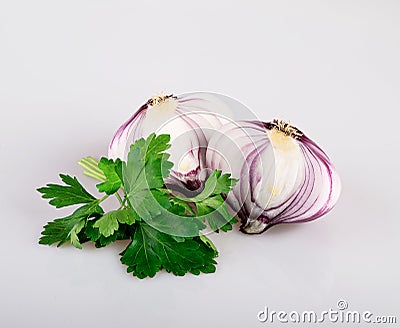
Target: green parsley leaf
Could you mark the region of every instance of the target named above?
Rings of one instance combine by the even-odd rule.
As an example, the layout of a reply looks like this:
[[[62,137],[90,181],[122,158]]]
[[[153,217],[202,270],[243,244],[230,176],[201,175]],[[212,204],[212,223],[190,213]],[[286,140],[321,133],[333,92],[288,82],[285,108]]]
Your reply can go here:
[[[94,223],[93,227],[99,229],[99,233],[104,236],[108,237],[113,234],[117,230],[119,226],[117,218],[114,211],[112,211],[105,214],[98,220]]]
[[[136,229],[132,241],[129,245],[121,254],[121,262],[128,266],[127,271],[140,278],[150,277],[154,277],[157,272],[164,268],[166,271],[171,272],[175,275],[181,276],[188,272],[196,274],[203,272],[211,273],[215,271],[215,260],[213,259],[216,255],[214,251],[198,238],[187,238],[179,242],[169,235],[161,232],[153,228],[141,220]]]
[[[200,240],[204,243],[211,249],[214,251],[215,256],[218,256],[218,252],[216,247],[212,241],[207,237],[203,234],[200,233],[199,236]]]
[[[190,273],[197,275],[201,273],[214,273],[216,270],[215,264],[217,264],[215,260],[212,260],[218,256],[218,252],[213,244],[210,239],[209,242],[210,243],[204,242],[204,238],[202,238],[199,236],[193,238],[193,241],[199,244],[199,247],[198,252],[210,260],[202,266],[196,267],[191,268]]]
[[[136,221],[137,215],[130,209],[120,209],[118,210],[110,211],[105,214],[99,219],[94,223],[93,227],[99,229],[99,233],[105,237],[108,237],[114,234],[114,233],[119,227],[119,223],[123,223],[131,225]]]
[[[123,236],[125,234],[122,231],[118,230],[118,233],[114,233],[114,234],[108,237],[102,236],[96,241],[95,246],[97,248],[101,248],[106,246],[117,240],[118,240],[118,236],[120,232]]]
[[[94,202],[95,198],[85,190],[83,186],[79,183],[76,177],[72,177],[68,175],[60,174],[61,180],[67,185],[48,184],[44,187],[37,189],[38,192],[42,193],[42,198],[51,199],[49,203],[57,208],[78,204],[82,204]]]
[[[136,141],[135,146],[140,148],[142,153],[146,154],[144,158],[146,162],[152,157],[157,154],[162,156],[165,152],[165,151],[171,147],[170,143],[170,136],[166,134],[163,134],[156,136],[155,133],[151,133],[146,139],[142,138]]]
[[[202,229],[206,228],[206,226],[201,218],[191,214],[187,214],[186,209],[178,204],[174,204],[167,209],[160,207],[162,210],[161,214],[156,216],[148,219],[143,220],[154,228],[174,236],[175,240],[177,237],[176,236],[182,237],[191,236],[197,236]]]
[[[183,212],[184,214],[187,213],[190,215],[196,215],[196,214],[190,204],[190,202],[188,202],[182,199],[177,197],[171,196],[171,202],[174,204],[181,206],[185,211]]]
[[[141,218],[145,220],[149,220],[154,218],[160,215],[164,212],[170,207],[170,203],[167,195],[161,193],[157,190],[151,190],[145,189],[136,192],[128,197],[129,201],[133,209]]]
[[[217,178],[217,182],[213,192],[214,195],[224,194],[228,194],[231,191],[232,187],[236,185],[236,183],[240,180],[232,178],[231,179],[231,174],[228,173],[222,174],[222,171],[218,170],[213,171],[215,172]]]
[[[161,188],[164,184],[164,178],[168,177],[170,170],[174,163],[168,161],[169,155],[163,152],[170,147],[168,135],[160,135],[157,138],[153,132],[147,139],[139,139],[131,146],[126,165],[123,165],[123,181],[125,189],[128,195],[136,195],[135,193],[145,189]]]
[[[94,225],[98,219],[87,221],[86,226],[82,230],[79,235],[81,243],[89,240],[95,243],[96,248],[104,247],[117,240],[129,240],[133,235],[135,229],[135,225],[119,224],[118,230],[108,237],[102,236],[98,228],[94,227]]]
[[[113,160],[102,157],[98,165],[99,169],[103,172],[107,180],[96,185],[99,191],[100,192],[104,192],[109,195],[113,194],[121,188],[122,184],[122,161],[119,159]]]
[[[202,192],[195,196],[196,197],[186,198],[174,197],[172,201],[184,207],[183,203],[187,204],[185,208],[188,210],[191,208],[190,203],[194,203],[199,218],[206,220],[208,224],[213,231],[218,232],[221,230],[225,232],[232,230],[232,224],[236,223],[237,221],[228,211],[225,201],[222,195],[228,193],[238,180],[230,178],[230,174],[224,174],[219,170],[213,171],[205,182]]]
[[[39,244],[44,244],[51,245],[58,242],[57,247],[58,247],[65,243],[66,241],[70,241],[72,245],[76,247],[81,249],[82,247],[79,240],[78,235],[85,225],[87,218],[100,215],[103,211],[100,206],[96,205],[88,204],[82,206],[76,210],[70,215],[66,217],[57,219],[51,222],[49,222],[44,226],[44,230],[42,232],[42,236],[39,241]]]
[[[86,225],[82,231],[86,238],[93,242],[96,242],[101,236],[99,229],[94,227],[94,223],[98,220],[91,220],[87,221]],[[81,241],[83,238],[82,236]]]
[[[208,223],[211,229],[215,232],[219,232],[219,230],[226,232],[232,229],[232,224],[236,223],[237,221],[228,211],[226,204],[222,196],[218,195],[204,200],[202,202],[196,203],[196,208],[198,216],[204,216]]]
[[[199,194],[194,197],[183,199],[186,201],[190,201],[195,203],[200,202],[210,197],[215,195],[224,194],[228,193],[238,180],[236,179],[230,178],[231,174],[226,174],[220,175],[223,173],[219,170],[214,170],[210,175],[205,182],[203,190]]]
[[[170,231],[177,235],[184,236],[194,236],[198,235],[200,227],[203,227],[202,222],[196,218],[183,217],[174,212],[177,208],[172,209],[171,196],[165,192],[163,188],[164,184],[164,178],[168,177],[173,164],[168,161],[169,155],[165,153],[169,146],[169,135],[164,135],[156,136],[152,134],[146,139],[140,139],[131,146],[127,162],[123,164],[123,180],[124,188],[127,193],[129,202],[134,211],[144,220],[148,222],[151,226],[165,232]]]

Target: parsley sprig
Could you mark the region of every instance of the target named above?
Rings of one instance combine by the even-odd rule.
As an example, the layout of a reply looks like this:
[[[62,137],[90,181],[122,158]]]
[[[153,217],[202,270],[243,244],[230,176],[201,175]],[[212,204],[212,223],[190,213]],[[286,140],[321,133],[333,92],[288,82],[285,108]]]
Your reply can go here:
[[[57,208],[80,205],[72,214],[47,223],[44,227],[39,243],[49,245],[56,244],[60,246],[67,242],[81,249],[84,242],[94,242],[96,247],[104,247],[117,240],[128,240],[129,244],[121,253],[121,262],[127,266],[127,271],[140,278],[154,277],[157,272],[163,269],[179,276],[189,273],[196,274],[214,272],[218,253],[212,241],[202,233],[207,226],[215,232],[231,230],[236,220],[229,212],[224,201],[224,197],[238,181],[218,170],[211,173],[205,182],[202,191],[190,198],[174,193],[166,187],[165,180],[170,174],[173,163],[169,161],[169,135],[158,135],[152,134],[147,138],[138,139],[131,147],[126,161],[103,158],[98,161],[92,157],[83,158],[79,163],[85,170],[84,174],[99,181],[96,186],[98,191],[103,196],[96,197],[89,193],[74,176],[60,174],[63,184],[48,184],[38,190],[49,203]],[[110,196],[115,196],[119,202],[119,208],[105,213],[100,204]]]

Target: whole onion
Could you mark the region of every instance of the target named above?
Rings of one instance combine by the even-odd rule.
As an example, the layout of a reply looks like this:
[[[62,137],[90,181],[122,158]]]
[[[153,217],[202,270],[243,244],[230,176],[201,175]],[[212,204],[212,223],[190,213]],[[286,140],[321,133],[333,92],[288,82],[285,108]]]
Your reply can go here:
[[[275,120],[268,123],[253,121],[228,122],[210,137],[206,155],[207,166],[213,169],[219,169],[225,172],[231,172],[233,177],[239,179],[238,183],[227,196],[227,201],[241,219],[241,230],[246,233],[262,233],[276,224],[285,223],[304,222],[314,220],[329,212],[335,204],[340,193],[341,186],[339,178],[331,162],[325,153],[309,138],[296,128],[280,120]]]

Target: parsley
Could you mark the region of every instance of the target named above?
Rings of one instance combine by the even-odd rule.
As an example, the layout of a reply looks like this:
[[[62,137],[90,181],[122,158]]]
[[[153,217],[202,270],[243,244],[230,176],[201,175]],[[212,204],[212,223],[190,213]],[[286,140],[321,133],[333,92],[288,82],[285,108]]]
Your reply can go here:
[[[80,204],[89,203],[95,200],[95,198],[85,190],[83,186],[79,183],[76,177],[72,177],[68,175],[60,174],[61,180],[67,185],[48,184],[44,187],[37,189],[39,192],[43,194],[42,197],[46,199],[52,199],[48,202],[57,208],[59,208],[76,204]]]
[[[81,244],[78,237],[78,233],[83,229],[88,218],[102,214],[103,210],[98,206],[88,205],[84,205],[76,210],[70,215],[66,217],[57,219],[53,221],[48,223],[44,227],[42,234],[43,235],[38,242],[41,244],[46,244],[51,245],[58,242],[58,247],[65,243],[65,242],[69,240],[71,244],[78,248],[82,248]]]
[[[99,229],[99,233],[105,237],[108,237],[114,234],[114,232],[118,230],[119,226],[119,223],[125,223],[131,225],[136,222],[136,217],[135,213],[131,210],[127,209],[121,209],[119,210],[111,211],[105,214],[93,224],[93,227]]]
[[[117,240],[126,240],[130,242],[121,255],[121,262],[127,266],[127,271],[140,278],[153,277],[162,269],[179,276],[189,273],[195,274],[214,272],[218,253],[213,243],[201,231],[208,226],[215,232],[231,230],[236,220],[228,211],[224,198],[237,181],[217,170],[212,172],[204,184],[203,190],[192,198],[186,198],[174,193],[166,187],[165,180],[170,174],[173,163],[169,161],[169,136],[152,134],[147,138],[137,140],[131,147],[126,161],[103,158],[98,161],[91,157],[84,158],[78,163],[85,169],[84,174],[98,180],[97,190],[104,195],[97,198],[92,195],[80,184],[76,178],[61,174],[63,185],[53,184],[37,189],[45,199],[50,199],[49,203],[57,208],[81,204],[71,215],[51,221],[45,225],[39,243],[60,246],[67,242],[80,249],[85,242],[94,242],[96,247],[103,247]],[[119,208],[105,213],[100,205],[104,200],[113,195],[119,200]]]
[[[122,162],[119,158],[115,161],[104,158],[102,158],[98,164],[98,168],[101,170],[105,177],[105,181],[97,185],[99,192],[104,192],[109,195],[116,193],[120,189],[122,185]]]
[[[136,276],[140,278],[148,277],[152,277],[163,268],[167,271],[179,276],[183,275],[188,272],[196,274],[203,272],[210,273],[215,271],[215,260],[213,259],[216,255],[215,251],[198,238],[186,238],[180,242],[177,241],[169,235],[161,232],[142,222],[141,222],[135,231],[132,241],[129,245],[122,253],[121,262],[128,266],[128,272],[132,272]]]

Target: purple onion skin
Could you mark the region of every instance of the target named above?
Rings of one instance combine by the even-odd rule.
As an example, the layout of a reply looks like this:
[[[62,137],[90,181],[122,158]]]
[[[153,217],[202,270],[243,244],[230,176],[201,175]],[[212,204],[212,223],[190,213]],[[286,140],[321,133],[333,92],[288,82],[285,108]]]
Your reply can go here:
[[[119,142],[119,140],[122,136],[122,135],[129,127],[131,125],[135,123],[135,121],[139,120],[139,115],[148,109],[149,105],[148,103],[145,103],[125,122],[119,127],[112,138],[111,142],[109,146],[109,157],[118,157],[119,153],[118,155],[113,153],[113,148],[115,144]]]

